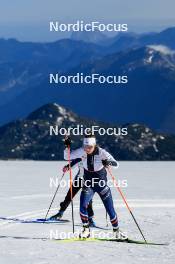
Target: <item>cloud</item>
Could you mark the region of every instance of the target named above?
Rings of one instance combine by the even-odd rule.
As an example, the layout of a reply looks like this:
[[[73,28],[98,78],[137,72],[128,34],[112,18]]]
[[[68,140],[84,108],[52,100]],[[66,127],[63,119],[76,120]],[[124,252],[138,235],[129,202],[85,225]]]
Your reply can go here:
[[[156,51],[163,53],[165,55],[174,55],[175,53],[175,51],[173,50],[172,50],[166,46],[162,45],[149,45],[148,47],[155,50]]]

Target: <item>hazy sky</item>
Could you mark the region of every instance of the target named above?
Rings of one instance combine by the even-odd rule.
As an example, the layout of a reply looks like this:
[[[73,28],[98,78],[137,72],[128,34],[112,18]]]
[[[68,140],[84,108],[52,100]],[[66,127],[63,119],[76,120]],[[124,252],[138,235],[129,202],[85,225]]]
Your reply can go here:
[[[84,21],[95,20],[109,22],[113,22],[130,23],[130,30],[141,31],[145,31],[158,30],[170,26],[175,26],[175,0],[99,0],[91,0],[87,1],[83,0],[4,0],[0,0],[0,37],[15,37],[24,40],[45,41],[54,39],[59,36],[48,32],[48,22],[51,20],[57,20],[63,22],[72,22],[81,19],[86,20]]]

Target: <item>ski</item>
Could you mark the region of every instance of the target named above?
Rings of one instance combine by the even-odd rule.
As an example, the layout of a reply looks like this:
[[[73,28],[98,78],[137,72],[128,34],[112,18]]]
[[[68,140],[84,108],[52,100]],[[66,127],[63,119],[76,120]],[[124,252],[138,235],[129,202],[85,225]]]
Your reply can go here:
[[[167,246],[169,244],[167,243],[158,243],[147,241],[147,242],[139,240],[134,240],[129,238],[125,240],[115,239],[103,239],[103,238],[99,240],[103,241],[116,242],[127,243],[136,244],[151,245],[163,246]]]
[[[22,240],[20,239],[31,240],[40,240],[44,242],[46,241],[63,242],[83,242],[109,242],[126,243],[137,244],[151,246],[167,246],[170,244],[166,243],[163,243],[147,242],[136,240],[129,239],[125,240],[112,239],[102,238],[90,238],[84,239],[80,238],[76,237],[78,238],[57,239],[51,239],[47,237],[34,237],[16,236],[0,236],[0,239],[17,239]]]
[[[0,220],[4,221],[8,221],[22,223],[41,223],[52,224],[65,223],[70,222],[69,220],[65,219],[55,220],[51,220],[42,218],[40,219],[36,219],[26,220],[17,218],[9,217],[0,217]]]
[[[116,239],[112,238],[89,238],[85,239],[79,238],[69,238],[65,239],[55,239],[55,241],[62,242],[109,242],[124,243],[137,244],[144,245],[161,246],[167,246],[170,244],[166,243],[157,243],[148,241],[148,242],[136,240],[130,239],[129,238],[125,240]]]

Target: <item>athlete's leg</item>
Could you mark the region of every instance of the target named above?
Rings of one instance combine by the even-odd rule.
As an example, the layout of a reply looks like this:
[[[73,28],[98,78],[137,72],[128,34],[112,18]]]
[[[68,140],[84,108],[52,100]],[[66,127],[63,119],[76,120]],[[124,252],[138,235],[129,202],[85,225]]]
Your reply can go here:
[[[69,187],[69,191],[68,191],[66,196],[63,202],[60,203],[60,209],[57,214],[54,215],[49,218],[52,220],[56,220],[61,219],[63,215],[65,210],[66,210],[69,205],[71,201],[71,191]],[[72,187],[72,198],[74,198],[74,197],[78,192],[81,188],[83,183],[81,178],[79,176],[79,172],[78,172],[74,180],[74,183]]]
[[[111,223],[114,228],[118,227],[118,219],[115,209],[114,210],[113,200],[110,188],[106,185],[104,188],[99,191],[98,192],[98,193],[102,200],[106,210],[110,218]]]
[[[83,187],[80,197],[80,216],[83,224],[87,224],[87,226],[89,222],[88,221],[88,208],[87,210],[89,202],[91,201],[94,194],[94,190],[93,192],[92,188],[88,187]]]
[[[90,218],[94,217],[93,204],[92,200],[91,200],[88,205],[87,212],[88,210],[88,217]]]
[[[82,179],[79,177],[77,176],[79,175],[78,173],[74,180],[72,188],[72,198],[76,197],[75,196],[79,191],[82,187]],[[65,211],[69,205],[71,201],[71,192],[70,187],[65,198],[63,202],[60,203],[60,209],[61,211]]]
[[[93,227],[96,226],[95,222],[94,221],[94,217],[93,204],[92,200],[91,200],[88,205],[87,212],[88,210],[88,216],[89,226]]]

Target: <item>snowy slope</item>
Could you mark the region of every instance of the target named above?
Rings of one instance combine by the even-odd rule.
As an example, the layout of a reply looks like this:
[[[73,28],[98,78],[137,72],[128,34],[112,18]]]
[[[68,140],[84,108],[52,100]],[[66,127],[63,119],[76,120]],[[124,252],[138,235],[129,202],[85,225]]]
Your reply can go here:
[[[49,238],[50,232],[58,233],[65,232],[71,232],[72,228],[71,223],[61,224],[31,224],[9,223],[5,221],[0,221],[0,263],[7,264],[24,264],[66,263],[117,263],[121,264],[130,263],[134,264],[137,263],[165,263],[169,264],[174,263],[175,237],[175,216],[174,212],[175,204],[175,196],[174,194],[175,182],[174,176],[175,162],[121,162],[120,167],[118,171],[114,170],[114,174],[121,180],[127,180],[128,188],[122,188],[125,193],[137,219],[140,224],[147,239],[157,242],[170,242],[169,247],[150,246],[113,243],[106,242],[102,243],[92,242],[76,242],[72,243],[54,242],[49,240],[43,241],[42,238]],[[55,178],[61,170],[63,162],[34,162],[30,161],[26,162],[18,161],[0,161],[0,216],[13,216],[28,219],[44,216],[54,191],[56,187],[50,188],[50,177]],[[127,231],[130,237],[140,239],[141,238],[131,218],[114,188],[112,188],[113,196],[119,217],[122,230]],[[95,214],[97,223],[102,226],[106,226],[104,208],[98,196],[94,196],[94,203]],[[74,202],[75,212],[75,224],[79,225],[80,221],[78,212],[79,210],[79,196],[77,196]],[[53,207],[56,208],[68,189],[62,188]],[[71,219],[71,212],[70,208],[65,214],[64,218]],[[95,232],[101,232],[101,230],[95,230]],[[77,225],[76,230],[81,228]]]

